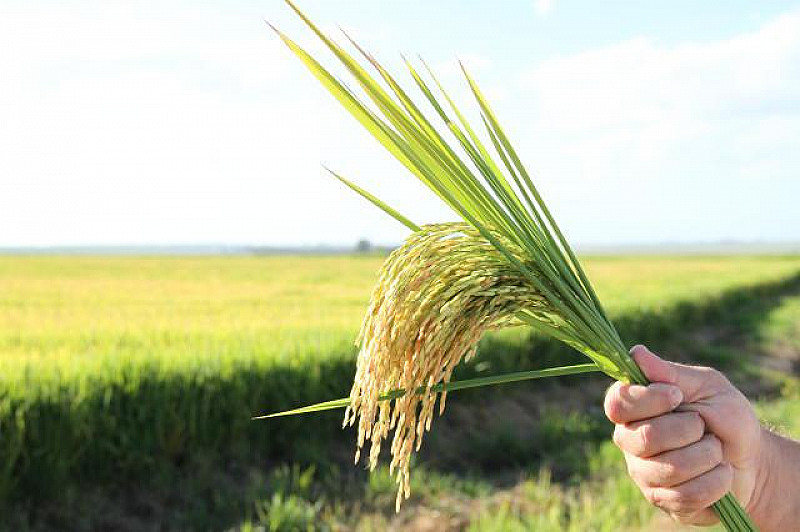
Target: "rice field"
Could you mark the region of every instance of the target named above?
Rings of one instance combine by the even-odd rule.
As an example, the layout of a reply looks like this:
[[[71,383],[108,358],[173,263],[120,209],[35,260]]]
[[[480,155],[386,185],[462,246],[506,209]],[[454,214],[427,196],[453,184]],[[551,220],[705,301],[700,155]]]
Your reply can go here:
[[[352,344],[383,257],[375,255],[351,256],[111,257],[87,256],[0,256],[0,496],[27,526],[47,530],[33,508],[72,493],[75,509],[87,502],[81,494],[101,486],[149,486],[166,470],[175,471],[159,493],[169,494],[188,465],[202,459],[215,472],[224,461],[248,464],[268,476],[281,463],[317,464],[320,469],[351,447],[353,434],[338,431],[338,413],[269,424],[249,422],[250,415],[345,395],[349,388],[356,354]],[[743,348],[783,361],[800,358],[800,257],[588,257],[583,261],[601,297],[628,342],[649,341],[691,350],[694,342],[705,341],[696,351],[701,359],[736,368]],[[565,352],[516,328],[489,338],[466,374],[550,365]],[[253,483],[263,501],[256,503],[244,496],[206,516],[196,508],[187,512],[208,525],[184,528],[218,530],[228,526],[264,526],[289,502],[275,503],[266,481]],[[471,529],[484,530],[504,511],[509,531],[536,513],[513,492],[496,494],[480,480],[475,482],[454,481],[456,495],[466,490],[483,510],[471,509]],[[557,514],[571,496],[577,509],[583,496],[567,487],[557,487],[565,496],[545,508]],[[346,522],[387,523],[377,502],[362,518],[336,517]],[[767,417],[795,410],[792,397],[762,407]],[[735,345],[717,345],[713,331],[737,330]],[[542,492],[546,477],[535,476],[516,491]],[[312,506],[313,522],[322,523],[326,506]],[[444,482],[433,467],[428,483]]]
[[[122,360],[155,360],[178,371],[185,360],[231,358],[293,364],[300,358],[331,356],[353,342],[382,258],[378,256],[193,257],[185,258],[141,257],[0,257],[0,374],[8,380],[20,371],[72,371],[83,374],[107,363],[118,363]],[[712,258],[658,257],[654,258],[589,258],[585,265],[610,313],[617,315],[666,309],[677,303],[714,297],[729,289],[779,280],[800,270],[800,257]]]

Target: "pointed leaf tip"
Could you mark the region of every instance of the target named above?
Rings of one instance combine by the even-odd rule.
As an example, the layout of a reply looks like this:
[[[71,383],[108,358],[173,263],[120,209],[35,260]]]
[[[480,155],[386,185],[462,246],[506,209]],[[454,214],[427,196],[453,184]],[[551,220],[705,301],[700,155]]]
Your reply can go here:
[[[275,26],[266,19],[263,19],[266,25],[270,28],[277,34],[280,36],[283,36],[282,32]]]
[[[358,51],[360,53],[374,66],[377,67],[379,66],[374,56],[356,42],[355,39],[350,36],[343,27],[338,26],[338,28],[345,37]]]
[[[325,164],[324,163],[320,163],[323,169],[338,179],[342,180],[342,177],[330,168]]]

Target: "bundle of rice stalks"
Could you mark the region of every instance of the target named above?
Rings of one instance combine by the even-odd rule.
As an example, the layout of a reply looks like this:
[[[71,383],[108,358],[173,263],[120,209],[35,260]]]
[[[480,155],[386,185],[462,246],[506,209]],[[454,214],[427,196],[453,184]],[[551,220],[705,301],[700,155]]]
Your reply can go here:
[[[285,0],[347,69],[371,104],[366,103],[297,44],[276,29],[283,41],[342,105],[381,143],[392,155],[451,208],[462,222],[419,227],[375,196],[335,174],[337,178],[413,231],[407,241],[387,259],[372,297],[359,338],[361,348],[351,397],[274,415],[285,415],[346,407],[344,425],[358,424],[357,462],[364,443],[370,440],[370,467],[376,466],[382,443],[393,429],[391,465],[398,483],[397,507],[409,494],[409,458],[421,446],[423,433],[430,428],[438,393],[442,411],[447,390],[599,369],[615,379],[642,384],[649,383],[631,357],[603,308],[581,266],[475,81],[461,68],[478,105],[484,129],[494,151],[493,155],[426,65],[430,78],[446,103],[442,104],[417,70],[406,61],[410,76],[442,126],[436,127],[391,74],[371,55],[347,37],[384,83],[380,83],[343,48],[322,32],[290,1]],[[458,362],[475,354],[476,345],[485,331],[514,324],[525,324],[572,347],[589,357],[593,364],[451,383],[449,378]],[[714,505],[727,530],[747,531],[756,529],[730,493]],[[444,133],[450,133],[456,142],[447,142]]]

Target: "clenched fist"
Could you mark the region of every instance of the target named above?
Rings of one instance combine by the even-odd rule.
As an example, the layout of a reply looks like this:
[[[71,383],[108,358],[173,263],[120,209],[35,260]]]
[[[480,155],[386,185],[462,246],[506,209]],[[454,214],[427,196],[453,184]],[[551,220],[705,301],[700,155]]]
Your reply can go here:
[[[688,366],[664,361],[641,345],[632,349],[632,355],[652,384],[645,386],[616,383],[607,391],[605,402],[606,415],[615,425],[613,441],[623,451],[630,476],[648,500],[683,524],[710,525],[718,521],[710,506],[731,490],[762,531],[775,530],[800,530],[800,522],[794,520],[800,512],[800,444],[777,436],[762,428],[747,398],[732,385],[724,375],[711,368]],[[792,492],[781,494],[779,485]]]

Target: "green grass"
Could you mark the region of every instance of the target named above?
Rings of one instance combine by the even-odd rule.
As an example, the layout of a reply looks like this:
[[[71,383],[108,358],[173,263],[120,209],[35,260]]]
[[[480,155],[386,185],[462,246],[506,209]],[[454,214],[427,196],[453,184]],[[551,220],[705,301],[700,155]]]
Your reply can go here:
[[[379,527],[395,517],[382,506],[381,482],[348,465],[354,434],[339,429],[340,413],[258,423],[248,420],[253,413],[274,411],[345,395],[352,379],[355,335],[382,257],[303,257],[156,258],[152,257],[0,257],[0,498],[20,516],[14,528],[45,527],[43,504],[58,522],[69,522],[107,504],[120,511],[109,499],[142,497],[137,487],[173,504],[152,511],[178,528],[220,530],[238,524],[269,529],[269,519],[310,519],[315,522]],[[598,410],[604,379],[577,376],[562,382],[587,389],[586,414],[562,414],[534,390],[559,384],[516,385],[499,391],[461,392],[448,401],[448,414],[436,422],[413,481],[417,511],[436,499],[448,500],[479,531],[494,521],[529,526],[583,529],[612,518],[632,525],[650,516],[620,471],[594,466],[568,472],[553,468],[553,481],[538,474],[567,457],[570,463],[600,455],[608,432]],[[744,351],[791,359],[800,344],[800,257],[621,257],[585,259],[584,265],[627,342],[645,340],[748,375],[755,371]],[[460,370],[462,377],[562,364],[571,353],[516,328],[487,338],[473,364]],[[490,421],[499,417],[486,405],[484,437],[462,420],[477,414],[487,396],[500,408],[508,396],[537,414],[515,431]],[[317,464],[311,493],[278,486],[269,470],[290,463]],[[776,424],[796,419],[798,396],[789,380],[785,397],[761,408]],[[325,486],[341,482],[351,486],[341,498]],[[597,508],[597,493],[607,493],[618,502]],[[522,471],[529,478],[498,489],[498,470],[502,486]],[[739,331],[733,339],[709,335],[708,331]],[[579,445],[563,445],[571,433]]]
[[[787,298],[781,307],[772,312],[768,318],[764,320],[758,331],[759,340],[773,356],[784,358],[789,358],[800,349],[800,321],[798,317],[800,313],[800,297]]]

